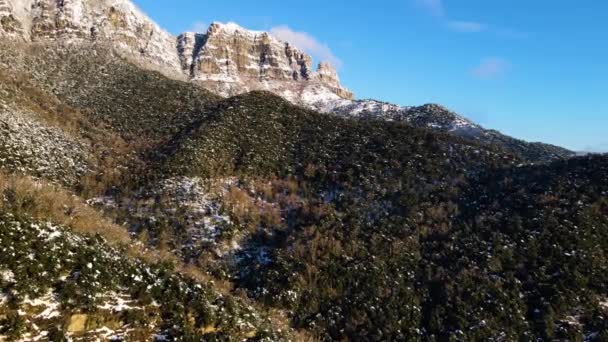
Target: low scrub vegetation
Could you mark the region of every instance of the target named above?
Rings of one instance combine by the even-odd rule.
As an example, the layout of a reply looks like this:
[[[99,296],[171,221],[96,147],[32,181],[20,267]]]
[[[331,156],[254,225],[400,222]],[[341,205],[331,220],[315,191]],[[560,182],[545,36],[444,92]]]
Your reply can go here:
[[[130,238],[125,229],[113,223],[88,205],[79,197],[67,190],[46,181],[32,178],[27,176],[9,175],[0,172],[0,191],[2,198],[0,205],[0,210],[20,216],[28,216],[41,221],[49,221],[55,224],[68,226],[80,233],[92,236],[99,234],[108,240],[121,244],[130,243]]]

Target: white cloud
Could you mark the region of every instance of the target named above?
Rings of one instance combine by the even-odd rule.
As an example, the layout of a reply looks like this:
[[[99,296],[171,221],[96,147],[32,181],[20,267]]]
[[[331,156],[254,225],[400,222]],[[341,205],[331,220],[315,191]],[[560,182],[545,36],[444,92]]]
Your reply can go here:
[[[271,35],[279,39],[289,43],[298,48],[303,50],[317,59],[328,62],[338,68],[342,67],[342,62],[331,50],[328,45],[320,42],[316,38],[305,32],[297,32],[285,25],[274,27],[270,30]]]
[[[204,22],[200,21],[198,21],[194,23],[188,31],[198,33],[203,33],[207,32],[209,25]]]
[[[452,31],[464,33],[475,33],[484,31],[488,29],[488,26],[482,23],[474,21],[452,20],[448,14],[443,4],[442,0],[415,0],[416,3],[434,16],[441,19],[440,22]]]
[[[473,33],[485,31],[488,27],[486,25],[478,22],[468,21],[449,21],[447,24],[448,28],[454,31],[466,33]]]
[[[592,153],[608,153],[608,142],[600,142],[600,143],[594,146],[587,146],[583,152]]]
[[[495,79],[501,77],[509,70],[510,64],[507,60],[501,58],[495,57],[490,57],[492,58],[487,58],[481,61],[479,65],[472,70],[472,74],[476,77],[485,80]]]
[[[442,2],[442,0],[416,0],[417,4],[422,7],[428,11],[433,15],[437,17],[444,17],[446,16],[446,12]]]

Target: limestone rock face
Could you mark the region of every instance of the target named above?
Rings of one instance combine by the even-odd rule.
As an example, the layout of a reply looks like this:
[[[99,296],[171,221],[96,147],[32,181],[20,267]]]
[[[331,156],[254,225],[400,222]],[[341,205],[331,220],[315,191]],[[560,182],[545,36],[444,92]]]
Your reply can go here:
[[[23,39],[29,36],[29,27],[31,23],[23,19],[27,17],[26,12],[31,9],[33,0],[28,0],[20,1],[14,5],[10,0],[0,0],[0,36],[6,36],[15,39]]]
[[[83,39],[88,40],[108,42],[120,53],[143,66],[175,74],[181,74],[181,68],[175,45],[175,38],[149,19],[134,5],[128,0],[0,0],[0,19],[1,25],[0,36],[6,36],[10,38],[19,38],[26,41],[55,41],[72,43]]]
[[[205,36],[205,43],[196,58],[193,79],[202,81],[218,79],[225,76],[232,77],[240,76],[245,79],[251,77],[264,80],[308,80],[312,72],[311,67],[312,62],[311,58],[293,47],[272,37],[267,32],[258,32],[245,30],[234,24],[224,24],[213,23]]]
[[[287,42],[280,41],[268,33],[247,30],[233,23],[224,24],[213,23],[205,33],[188,32],[175,37],[163,30],[138,9],[130,0],[0,0],[0,37],[31,42],[53,42],[75,44],[83,40],[109,44],[121,55],[143,67],[159,71],[170,77],[194,82],[223,96],[231,96],[254,90],[267,90],[284,97],[294,103],[308,106],[318,102],[353,98],[353,94],[341,86],[336,70],[328,63],[321,63],[316,71],[312,66],[312,58]]]
[[[322,63],[316,72],[312,67],[312,58],[287,42],[281,41],[264,32],[246,30],[233,23],[226,24],[214,23],[205,34],[186,33],[177,38],[183,70],[190,74],[191,80],[225,96],[233,95],[253,90],[268,90],[284,96],[294,102],[307,103],[305,95],[326,90],[325,97],[352,98],[352,94],[340,85],[336,71],[328,63]]]
[[[206,38],[207,37],[203,34],[191,32],[187,32],[181,34],[177,39],[177,49],[180,60],[182,70],[191,78],[193,73],[194,60],[198,54]]]
[[[338,74],[335,68],[330,64],[326,62],[321,62],[318,67],[316,75],[320,82],[327,86],[342,99],[353,100],[353,94],[349,91],[341,86]]]

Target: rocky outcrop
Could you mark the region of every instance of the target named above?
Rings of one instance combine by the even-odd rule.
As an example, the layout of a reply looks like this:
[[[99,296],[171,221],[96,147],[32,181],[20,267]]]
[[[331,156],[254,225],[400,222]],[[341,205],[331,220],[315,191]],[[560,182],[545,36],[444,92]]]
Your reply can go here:
[[[178,37],[178,49],[184,72],[190,75],[191,80],[225,96],[229,96],[253,90],[268,90],[284,96],[293,102],[307,102],[305,94],[313,94],[327,90],[320,96],[351,99],[354,95],[340,85],[336,71],[328,63],[322,63],[316,72],[312,67],[312,58],[287,42],[281,41],[264,32],[246,30],[233,23],[226,24],[214,23],[205,34],[185,33]]]
[[[182,70],[191,78],[194,73],[194,69],[193,71],[195,57],[197,57],[206,39],[206,35],[201,33],[188,32],[180,34],[177,39],[177,49],[180,60]]]
[[[79,333],[85,331],[88,318],[89,317],[85,314],[76,314],[71,316],[67,325],[66,330],[71,333]]]
[[[246,30],[233,23],[225,24],[213,23],[205,33],[188,32],[175,37],[163,30],[128,0],[0,0],[0,36],[29,42],[50,41],[73,43],[83,40],[108,43],[119,53],[142,67],[160,71],[169,77],[192,81],[221,95],[230,96],[253,90],[267,90],[282,96],[295,103],[306,105],[322,100],[352,99],[354,95],[340,85],[336,71],[328,63],[321,63],[316,71],[312,68],[312,58],[287,42],[281,41],[264,32]]]
[[[26,17],[21,14],[31,7],[30,1],[24,1],[15,6],[8,0],[0,0],[0,36],[6,36],[15,39],[20,39],[25,38],[28,34],[29,30],[26,22],[22,22],[20,18]]]
[[[326,62],[321,62],[318,67],[316,76],[321,83],[327,86],[342,99],[353,99],[353,94],[341,86],[337,71],[332,65]]]
[[[337,100],[335,101],[321,101],[312,105],[315,110],[326,113],[331,113],[347,117],[362,119],[374,119],[378,120],[406,122],[417,127],[426,128],[444,132],[448,132],[463,136],[480,134],[484,131],[482,127],[440,105],[434,104],[426,104],[422,106],[401,106],[375,100]]]
[[[288,42],[284,42],[265,32],[247,30],[233,23],[213,23],[206,32],[188,32],[175,37],[164,31],[128,0],[0,0],[0,36],[27,41],[43,41],[76,42],[80,40],[109,43],[117,52],[144,68],[158,70],[171,77],[193,82],[222,96],[231,96],[255,90],[270,91],[294,103],[325,112],[350,117],[405,122],[415,126],[453,134],[487,144],[498,145],[531,161],[549,161],[571,156],[572,152],[553,146],[542,144],[530,144],[484,128],[441,106],[429,105],[418,107],[404,107],[373,100],[353,100],[353,94],[342,86],[336,69],[323,61],[314,69],[311,57]],[[92,44],[82,44],[82,48],[90,48]]]
[[[144,67],[162,71],[168,76],[181,77],[181,67],[175,48],[175,38],[149,19],[134,5],[128,0],[0,0],[0,36],[34,42],[45,41],[57,41],[63,43],[72,43],[82,40],[105,42],[110,43],[122,55]]]

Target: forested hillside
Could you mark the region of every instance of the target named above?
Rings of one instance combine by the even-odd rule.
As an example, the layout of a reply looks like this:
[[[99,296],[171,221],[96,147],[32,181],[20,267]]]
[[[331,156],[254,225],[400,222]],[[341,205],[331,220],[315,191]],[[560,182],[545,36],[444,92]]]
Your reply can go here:
[[[362,120],[320,113],[297,106],[269,92],[253,92],[225,99],[191,84],[136,67],[102,44],[59,46],[43,43],[0,49],[0,166],[2,173],[0,184],[0,339],[59,339],[64,336],[82,340],[114,337],[125,340],[285,340],[444,341],[579,340],[600,341],[607,340],[608,156],[575,157],[542,164],[529,164],[530,156],[498,143],[471,139],[402,121]]]

